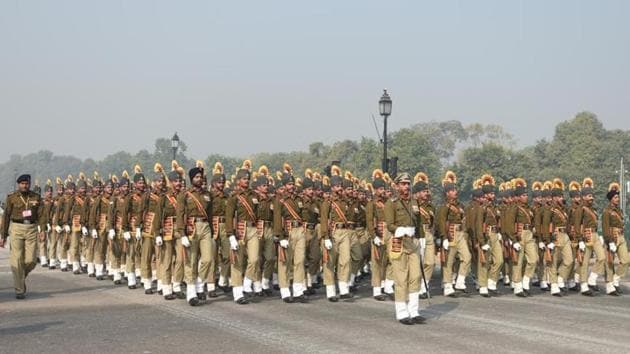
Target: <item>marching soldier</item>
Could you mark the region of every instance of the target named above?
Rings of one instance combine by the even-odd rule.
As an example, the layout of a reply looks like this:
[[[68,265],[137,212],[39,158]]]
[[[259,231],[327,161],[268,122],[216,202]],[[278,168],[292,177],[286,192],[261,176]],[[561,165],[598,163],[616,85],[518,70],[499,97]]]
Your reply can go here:
[[[50,237],[52,229],[52,218],[54,211],[54,205],[53,192],[52,181],[48,179],[44,188],[43,208],[42,213],[46,220],[46,225],[44,230],[43,230],[46,236],[43,241],[39,241],[39,247],[40,263],[42,267],[49,267],[48,259],[47,257],[49,252],[47,247],[52,247],[50,244]]]
[[[578,244],[578,237],[576,227],[576,222],[577,212],[581,207],[581,187],[579,182],[575,181],[571,181],[569,185],[569,196],[571,200],[571,204],[568,210],[568,234],[571,242],[572,254],[572,259],[577,260]],[[580,291],[579,265],[577,261],[574,261],[574,265],[571,267],[569,276],[568,285],[569,290],[577,292]]]
[[[508,219],[512,219],[512,215],[515,211],[515,205],[513,201],[514,197],[511,180],[503,183],[502,202],[499,207],[500,217],[500,224],[501,234],[503,241],[503,253],[504,257],[503,276],[503,285],[513,287],[513,282],[511,281],[511,277],[513,269],[514,261],[512,256],[514,252],[512,248],[512,242],[507,233],[509,229],[513,228],[513,225],[508,225]]]
[[[622,213],[619,207],[620,199],[620,187],[618,183],[614,182],[609,185],[607,196],[606,196],[610,203],[604,210],[602,217],[602,223],[603,235],[608,246],[608,260],[606,263],[606,291],[608,295],[619,296],[622,292],[620,285],[620,279],[624,277],[626,273],[630,259],[624,235],[624,225]],[[619,260],[619,264],[615,268],[614,263],[615,253]]]
[[[344,189],[352,191],[352,181],[343,178],[339,166],[331,166],[331,173],[330,184],[332,193],[329,199],[322,203],[320,219],[320,230],[324,248],[322,261],[324,268],[324,283],[326,287],[326,295],[329,301],[334,302],[338,301],[335,285],[335,273],[337,276],[340,299],[349,299],[353,297],[349,289],[351,255],[350,250],[351,234],[355,227],[356,214],[353,207],[353,203],[348,194]]]
[[[87,262],[87,269],[88,277],[96,277],[94,260],[98,241],[98,230],[97,233],[91,221],[93,217],[92,215],[93,205],[99,202],[103,186],[99,176],[97,172],[94,172],[91,192],[88,197],[87,226],[89,235],[83,237],[83,245],[85,261]],[[105,244],[101,241],[98,246],[101,247]]]
[[[189,170],[189,176],[191,188],[185,192],[177,205],[177,232],[181,235],[181,240],[184,247],[185,279],[187,285],[186,298],[190,306],[197,306],[201,304],[200,300],[205,300],[206,297],[204,287],[212,260],[213,242],[210,221],[212,213],[212,205],[210,193],[203,187],[205,171],[203,166],[203,162],[198,160],[195,167]]]
[[[500,271],[503,265],[503,256],[501,236],[498,232],[499,222],[499,212],[494,204],[495,194],[495,180],[491,175],[486,174],[481,177],[481,184],[480,189],[484,195],[482,205],[476,210],[475,221],[475,235],[477,239],[478,265],[478,272],[479,292],[482,297],[498,296],[497,285]]]
[[[302,184],[302,190],[301,197],[303,205],[303,217],[305,224],[304,228],[305,238],[306,262],[305,266],[306,272],[306,286],[305,295],[314,295],[315,291],[312,284],[317,281],[317,276],[320,269],[321,257],[321,252],[319,235],[316,228],[319,223],[319,217],[320,203],[315,194],[315,174],[309,169],[307,169]]]
[[[437,226],[440,234],[443,238],[442,245],[444,251],[448,252],[443,271],[444,296],[456,297],[461,294],[467,294],[465,279],[470,269],[471,260],[471,256],[466,239],[466,235],[464,231],[465,214],[463,206],[457,199],[458,195],[456,184],[457,178],[454,172],[448,170],[442,182],[445,195],[445,203],[439,210],[437,220]],[[452,282],[453,280],[452,274],[456,256],[459,256],[459,268],[454,290]]]
[[[226,208],[226,230],[231,250],[231,282],[234,301],[240,305],[248,304],[249,300],[245,296],[245,292],[251,293],[253,281],[258,278],[259,266],[259,253],[260,243],[257,226],[257,213],[258,201],[255,194],[250,187],[251,170],[252,165],[250,160],[245,160],[236,175],[236,188],[227,201]]]
[[[528,204],[528,194],[527,185],[524,179],[520,178],[516,178],[513,182],[514,186],[514,195],[516,200],[513,212],[508,214],[506,224],[508,228],[507,232],[512,242],[512,248],[516,253],[516,258],[512,273],[512,280],[514,284],[514,295],[521,297],[525,297],[530,296],[530,282],[531,278],[534,274],[538,258],[536,243],[532,232],[534,215]]]
[[[367,204],[366,211],[366,222],[368,232],[372,232],[371,269],[371,279],[373,290],[373,298],[379,301],[386,301],[387,295],[383,294],[386,278],[386,270],[388,262],[387,246],[389,243],[391,236],[385,224],[385,206],[386,200],[385,195],[386,183],[384,179],[382,170],[376,169],[372,174],[373,200]]]
[[[430,201],[429,184],[428,176],[424,173],[420,172],[414,176],[413,194],[416,203],[412,204],[414,211],[419,217],[418,232],[420,236],[420,252],[422,256],[422,262],[424,281],[420,281],[420,285],[419,298],[424,299],[429,298],[429,290],[424,283],[429,284],[432,277],[435,264],[435,259],[436,251],[433,233],[434,221],[434,209]]]
[[[45,235],[43,231],[46,224],[46,218],[42,213],[43,205],[40,195],[30,190],[31,175],[25,174],[18,177],[16,181],[18,185],[17,191],[8,195],[5,203],[6,207],[3,217],[2,228],[0,235],[0,247],[4,247],[6,238],[10,236],[10,263],[14,281],[14,286],[17,299],[24,299],[27,290],[25,281],[27,276],[36,267],[37,238],[43,239]]]
[[[59,257],[58,256],[58,249],[61,239],[61,227],[59,218],[62,213],[63,207],[64,184],[60,177],[55,178],[56,193],[53,199],[53,206],[51,212],[51,219],[49,222],[51,226],[51,231],[49,241],[48,257],[49,261],[49,270],[54,270],[58,264]]]
[[[573,255],[571,249],[571,243],[567,232],[568,222],[568,214],[566,210],[564,198],[564,182],[560,179],[556,177],[553,181],[553,187],[551,190],[553,201],[549,208],[545,210],[542,223],[542,241],[545,246],[544,253],[543,262],[549,266],[549,272],[551,291],[552,296],[562,297],[562,292],[566,293],[565,280],[568,279],[573,263]]]
[[[100,281],[104,279],[104,266],[107,244],[113,242],[113,237],[115,233],[111,216],[113,215],[114,201],[112,196],[114,183],[110,178],[103,184],[103,191],[101,195],[97,196],[90,206],[89,228],[91,229],[91,236],[93,239],[93,266],[96,279]],[[90,262],[87,267],[90,268]]]
[[[116,176],[112,176],[112,181],[120,186],[118,195],[114,197],[114,207],[110,209],[110,215],[109,219],[114,233],[108,232],[108,239],[111,243],[111,253],[112,257],[111,264],[111,268],[113,272],[113,280],[115,285],[122,285],[122,273],[126,273],[126,256],[128,246],[127,242],[124,238],[123,231],[123,220],[129,212],[128,199],[130,188],[129,173],[125,170],[122,174],[118,182]]]
[[[551,190],[552,184],[549,180],[544,183],[538,181],[534,181],[531,188],[532,192],[532,200],[531,207],[534,214],[533,231],[535,241],[539,249],[539,260],[535,274],[536,280],[532,279],[532,285],[539,286],[542,291],[549,291],[549,266],[545,263],[543,255],[545,251],[545,243],[543,242],[542,229],[543,215],[549,210],[551,202]]]
[[[303,200],[297,193],[291,166],[285,162],[281,180],[286,192],[279,200],[274,210],[274,230],[280,239],[279,243],[278,270],[280,290],[280,294],[284,302],[289,303],[295,301],[306,302],[308,298],[304,295],[305,287],[305,273],[306,239],[305,230],[309,227],[314,230],[313,216],[309,213]],[[289,287],[291,273],[293,277],[293,300]]]
[[[226,178],[224,172],[223,166],[220,162],[216,162],[212,172],[211,183],[212,215],[213,237],[218,243],[218,251],[219,257],[217,261],[219,269],[219,274],[218,287],[222,289],[224,293],[232,292],[229,284],[231,263],[230,260],[230,243],[226,231],[225,220],[225,210],[228,196],[225,188]],[[211,290],[214,280],[208,286],[209,297],[214,297],[216,290]],[[215,277],[215,274],[209,274],[209,276]]]
[[[422,324],[426,321],[419,313],[420,268],[419,249],[420,245],[419,228],[420,222],[418,213],[414,213],[412,206],[413,202],[411,195],[411,179],[407,173],[401,173],[396,179],[398,196],[387,201],[385,208],[385,218],[388,229],[393,235],[390,245],[390,259],[392,263],[395,285],[395,303],[396,319],[401,323],[406,325],[417,324]]]
[[[275,199],[269,195],[269,171],[267,167],[262,165],[256,173],[255,171],[252,185],[258,201],[257,214],[257,226],[260,236],[260,258],[262,266],[262,272],[259,272],[259,278],[254,280],[254,292],[256,296],[266,295],[271,297],[272,293],[270,284],[276,265],[277,259],[276,255],[277,241],[274,237],[274,229],[273,227]],[[260,288],[258,284],[262,284]]]
[[[598,217],[597,212],[593,206],[593,197],[594,189],[593,180],[587,177],[583,181],[581,192],[583,202],[582,207],[578,209],[575,221],[575,227],[578,232],[578,237],[579,241],[578,245],[580,254],[578,256],[581,260],[580,270],[581,288],[582,295],[589,296],[593,296],[595,292],[599,292],[596,282],[599,275],[603,273],[605,265],[605,259],[604,240],[602,236],[598,235],[597,231]],[[593,252],[596,258],[595,264],[588,275],[588,268]]]
[[[137,279],[141,274],[137,254],[141,252],[142,229],[143,217],[147,202],[148,196],[146,192],[146,180],[139,165],[135,165],[133,178],[134,186],[133,192],[128,195],[126,199],[126,203],[125,212],[122,216],[122,227],[123,237],[126,243],[126,270],[128,285],[129,289],[137,289]],[[134,233],[132,238],[132,231]]]
[[[83,237],[87,236],[88,232],[87,228],[88,224],[89,206],[89,201],[86,194],[87,184],[84,173],[80,173],[76,186],[77,190],[76,194],[65,203],[65,209],[64,214],[65,220],[65,224],[64,228],[71,230],[70,237],[70,247],[68,253],[68,257],[72,264],[73,273],[77,275],[81,274],[80,255],[80,243]]]
[[[148,196],[143,215],[142,230],[141,261],[140,265],[141,271],[141,281],[145,290],[145,294],[150,295],[154,293],[152,286],[152,279],[157,277],[157,270],[152,265],[153,256],[159,256],[155,249],[156,245],[156,237],[160,232],[161,221],[159,215],[161,203],[163,199],[164,190],[166,187],[166,178],[163,167],[160,163],[155,163],[154,168],[155,176],[153,182],[153,186],[152,190],[148,192]],[[161,282],[158,278],[157,290],[162,291]]]

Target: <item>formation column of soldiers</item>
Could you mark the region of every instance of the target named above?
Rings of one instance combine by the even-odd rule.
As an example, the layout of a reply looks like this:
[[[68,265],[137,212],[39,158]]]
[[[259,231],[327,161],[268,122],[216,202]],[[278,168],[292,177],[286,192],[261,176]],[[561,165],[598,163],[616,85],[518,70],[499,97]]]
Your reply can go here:
[[[25,277],[35,268],[36,255],[41,266],[127,285],[130,290],[141,286],[148,295],[158,292],[167,300],[184,299],[192,306],[201,305],[220,290],[232,295],[235,303],[244,305],[258,297],[273,296],[275,289],[285,303],[304,302],[322,286],[330,303],[353,298],[359,280],[371,274],[372,297],[379,301],[394,299],[396,320],[408,325],[426,322],[419,314],[419,300],[430,298],[430,283],[436,264],[440,264],[443,295],[451,297],[469,296],[466,280],[470,275],[481,297],[499,296],[498,285],[510,286],[517,297],[531,296],[532,285],[561,298],[572,290],[591,297],[598,293],[597,278],[605,275],[607,295],[619,296],[622,290],[619,284],[630,262],[623,232],[623,219],[619,206],[619,185],[611,182],[607,196],[610,204],[600,213],[593,208],[593,180],[569,183],[569,205],[564,201],[565,186],[562,180],[532,183],[530,190],[522,177],[496,185],[493,176],[486,174],[473,183],[473,200],[465,207],[458,199],[457,176],[449,170],[442,181],[444,204],[434,207],[427,174],[420,172],[413,177],[403,172],[394,181],[380,170],[375,170],[370,181],[361,180],[333,165],[329,177],[308,170],[297,178],[288,164],[273,176],[265,165],[254,171],[252,163],[247,159],[228,182],[218,161],[208,176],[201,161],[188,171],[188,187],[184,169],[173,161],[169,172],[157,163],[150,183],[137,165],[132,179],[127,172],[103,180],[96,172],[90,182],[82,172],[76,182],[71,175],[65,180],[47,181],[42,199],[38,190],[30,191],[30,175],[18,177],[18,191],[8,195],[0,238],[1,246],[10,235],[11,261],[17,299],[24,299],[26,291]],[[596,261],[589,271],[592,256]],[[601,216],[601,233],[597,232]]]

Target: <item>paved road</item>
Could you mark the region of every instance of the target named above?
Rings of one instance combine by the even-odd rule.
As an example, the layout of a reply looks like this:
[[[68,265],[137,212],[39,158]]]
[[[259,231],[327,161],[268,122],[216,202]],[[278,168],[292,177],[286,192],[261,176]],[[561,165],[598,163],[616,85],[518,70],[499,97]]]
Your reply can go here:
[[[507,294],[497,298],[487,299],[475,296],[465,299],[433,298],[430,306],[422,300],[422,314],[429,319],[427,325],[403,326],[394,321],[393,302],[375,302],[367,285],[361,287],[358,298],[349,302],[329,303],[320,293],[307,304],[285,304],[275,297],[245,306],[235,305],[227,295],[213,299],[203,306],[192,308],[182,300],[165,301],[158,295],[147,296],[140,290],[129,290],[123,286],[115,286],[109,281],[98,282],[92,278],[38,268],[28,279],[29,294],[26,301],[15,300],[8,260],[8,251],[4,249],[0,251],[0,353],[17,353],[121,352],[130,353],[211,352],[413,352],[429,350],[435,352],[574,352],[630,352],[630,295],[617,298],[605,296],[586,298],[576,294],[560,299],[536,291],[534,297],[522,299]],[[630,293],[629,283],[624,282],[625,290]]]

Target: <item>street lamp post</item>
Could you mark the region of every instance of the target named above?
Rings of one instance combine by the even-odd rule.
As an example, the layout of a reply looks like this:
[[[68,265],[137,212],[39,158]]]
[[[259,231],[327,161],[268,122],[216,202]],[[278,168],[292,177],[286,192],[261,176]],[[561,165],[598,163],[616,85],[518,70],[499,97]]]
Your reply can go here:
[[[14,168],[14,177],[13,181],[14,187],[14,191],[17,190],[17,175],[18,173],[17,168]]]
[[[383,153],[382,168],[383,172],[388,173],[389,161],[387,155],[387,120],[389,115],[391,115],[392,101],[390,97],[387,92],[387,89],[384,89],[383,95],[381,97],[379,101],[379,112],[383,119],[384,124],[383,135]]]
[[[171,146],[173,153],[173,160],[176,160],[176,157],[179,146],[180,140],[177,134],[178,133],[175,133],[172,138],[171,141]]]

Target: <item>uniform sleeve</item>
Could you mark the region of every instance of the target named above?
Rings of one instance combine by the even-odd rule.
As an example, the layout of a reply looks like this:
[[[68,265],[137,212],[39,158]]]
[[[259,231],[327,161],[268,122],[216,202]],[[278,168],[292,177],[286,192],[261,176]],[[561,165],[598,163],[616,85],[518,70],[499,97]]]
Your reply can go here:
[[[367,203],[366,208],[365,215],[366,213],[366,229],[368,233],[368,236],[372,237],[376,235],[375,218],[375,205],[373,201],[371,201]]]
[[[61,196],[61,198],[58,198],[58,203],[56,207],[54,208],[55,218],[57,222],[57,224],[52,226],[62,226],[63,222],[62,220],[63,216],[64,206],[64,200]]]
[[[549,209],[545,209],[542,213],[542,220],[540,226],[541,230],[540,234],[542,238],[538,241],[540,242],[541,241],[547,244],[551,241],[551,231],[550,233],[552,218],[552,211]]]
[[[154,219],[152,225],[152,227],[151,234],[155,236],[160,236],[161,234],[162,225],[163,219],[163,210],[164,200],[166,199],[164,195],[161,195],[157,201],[156,204]]]
[[[484,221],[485,207],[477,207],[472,214],[474,222],[474,227],[472,228],[475,236],[479,245],[483,245],[487,243],[485,239],[484,234],[486,230],[484,230]]]
[[[114,198],[114,202],[110,201],[109,207],[108,209],[107,226],[107,230],[111,230],[114,229],[115,224],[116,208],[116,203]]]
[[[284,234],[284,226],[282,220],[282,207],[278,199],[277,198],[272,201],[273,205],[273,222],[274,236],[282,237]]]
[[[515,231],[516,212],[516,208],[512,207],[508,207],[506,211],[506,215],[504,227],[505,227],[505,232],[509,238],[512,242],[516,242],[517,240],[517,236]]]
[[[5,204],[6,208],[3,216],[2,235],[3,238],[7,238],[9,236],[8,233],[9,226],[10,222],[10,218],[12,213],[13,206],[11,202],[11,196],[9,195],[6,200]]]
[[[82,222],[82,226],[88,227],[89,223],[90,212],[92,201],[88,198],[86,198],[84,205],[82,209],[82,213],[81,218]]]
[[[574,228],[577,238],[578,241],[583,241],[582,228],[582,221],[583,209],[584,208],[580,207],[575,210]]]
[[[320,236],[325,239],[329,239],[330,238],[329,227],[328,227],[330,211],[330,203],[329,201],[325,201],[321,206],[320,211],[320,231],[321,235]]]
[[[180,193],[177,198],[178,200],[176,210],[176,235],[179,235],[179,237],[185,236],[185,228],[186,222],[185,217],[186,217],[185,213],[186,207],[186,193]]]
[[[97,199],[97,200],[90,205],[90,208],[88,222],[88,228],[91,229],[96,229],[97,225],[97,211],[98,207],[100,204],[100,198]]]
[[[388,200],[385,205],[384,214],[386,224],[389,232],[393,233],[394,234],[398,226],[396,221],[395,214],[395,210],[394,203],[390,200]]]
[[[37,195],[38,201],[39,201],[38,206],[37,214],[38,218],[37,222],[41,232],[45,232],[47,219],[44,211],[45,207],[45,204],[39,195]]]
[[[66,225],[71,225],[71,220],[72,216],[71,213],[74,202],[74,198],[71,198],[64,203],[63,224]]]
[[[447,232],[446,227],[447,215],[448,207],[444,205],[438,208],[437,218],[436,223],[436,229],[438,236],[442,238],[446,237]]]
[[[131,195],[127,195],[124,199],[124,201],[122,204],[121,215],[122,219],[121,226],[122,232],[126,232],[130,231],[129,228],[129,210],[131,206]]]
[[[231,196],[227,199],[225,213],[225,219],[226,233],[229,237],[230,236],[234,235],[234,218],[236,210],[236,198],[235,196]]]
[[[609,209],[605,209],[603,214],[602,217],[602,232],[606,243],[608,243],[612,242],[612,234],[610,226],[610,219],[611,213]]]

